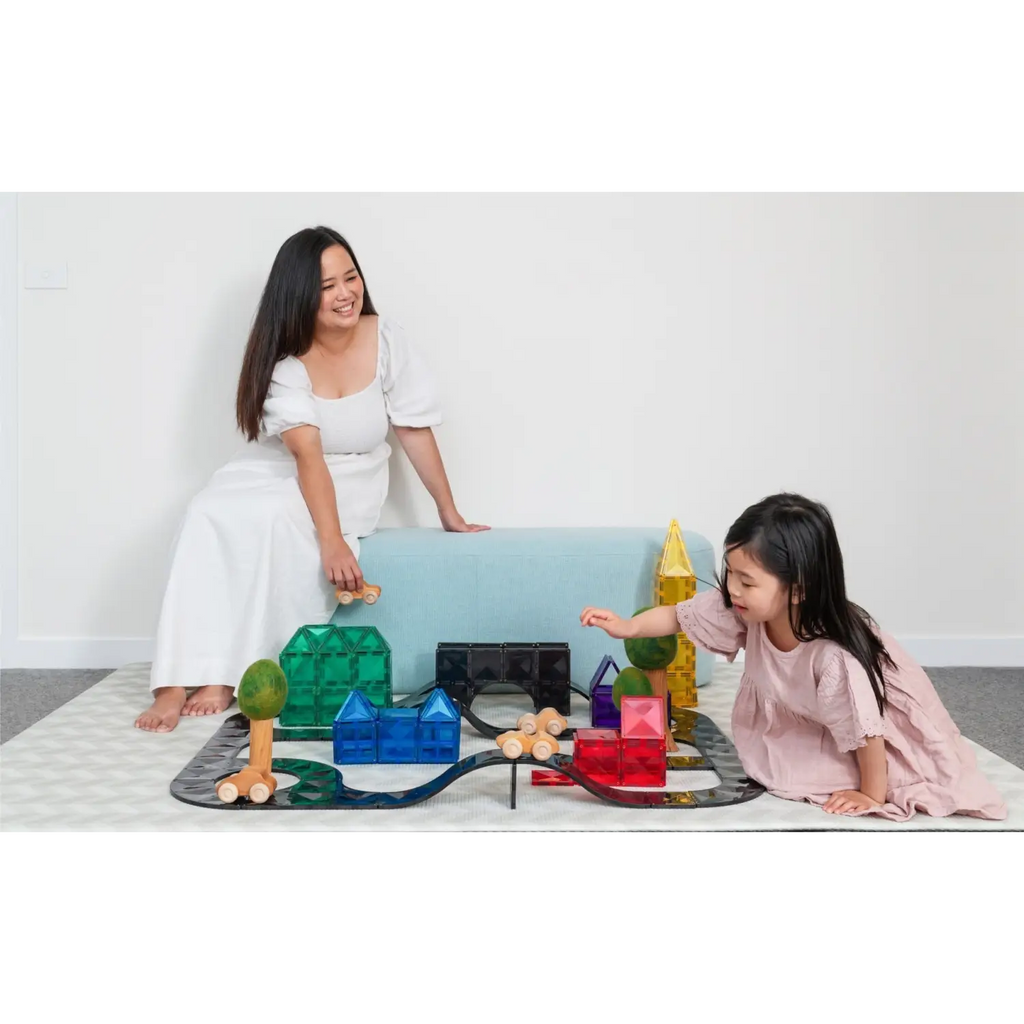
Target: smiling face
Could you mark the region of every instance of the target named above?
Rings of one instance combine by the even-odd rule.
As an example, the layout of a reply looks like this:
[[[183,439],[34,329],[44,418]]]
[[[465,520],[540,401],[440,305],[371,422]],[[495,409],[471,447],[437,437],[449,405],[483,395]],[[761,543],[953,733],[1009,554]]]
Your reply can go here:
[[[317,318],[317,329],[330,331],[355,327],[358,322],[363,305],[364,285],[350,255],[341,245],[334,245],[324,250],[321,256],[321,298]]]
[[[747,623],[775,621],[788,618],[789,595],[787,586],[777,577],[769,573],[744,547],[733,547],[726,552],[727,578],[727,588],[734,608]]]

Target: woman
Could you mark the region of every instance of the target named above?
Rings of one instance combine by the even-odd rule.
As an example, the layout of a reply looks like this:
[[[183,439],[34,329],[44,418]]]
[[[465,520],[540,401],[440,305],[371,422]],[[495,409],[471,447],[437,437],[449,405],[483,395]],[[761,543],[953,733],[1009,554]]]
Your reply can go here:
[[[237,393],[236,418],[250,445],[217,472],[190,504],[175,541],[171,571],[162,607],[151,679],[154,704],[135,721],[136,728],[160,732],[172,731],[181,715],[217,714],[228,707],[245,668],[259,658],[275,658],[299,626],[328,621],[336,605],[335,588],[358,589],[363,581],[358,562],[359,539],[374,533],[388,488],[389,424],[433,499],[445,531],[476,532],[489,527],[466,523],[456,508],[431,427],[441,422],[436,393],[427,369],[397,323],[377,315],[352,248],[336,231],[320,227],[300,231],[285,242],[274,261],[246,348]],[[185,687],[199,687],[187,700]]]

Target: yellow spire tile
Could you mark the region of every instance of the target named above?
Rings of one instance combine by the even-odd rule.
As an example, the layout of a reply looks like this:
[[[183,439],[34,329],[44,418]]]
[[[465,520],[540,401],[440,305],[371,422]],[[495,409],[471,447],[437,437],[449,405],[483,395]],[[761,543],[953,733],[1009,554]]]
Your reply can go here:
[[[663,548],[657,573],[659,577],[691,577],[695,576],[685,545],[677,519],[672,519]]]

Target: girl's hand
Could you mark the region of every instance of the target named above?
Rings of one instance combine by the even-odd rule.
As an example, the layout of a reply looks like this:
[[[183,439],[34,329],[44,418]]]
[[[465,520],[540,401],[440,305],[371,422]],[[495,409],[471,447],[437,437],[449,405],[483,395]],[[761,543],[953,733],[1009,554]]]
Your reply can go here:
[[[351,591],[360,590],[363,585],[362,573],[352,550],[342,537],[321,543],[321,555],[323,567],[328,580],[335,586]]]
[[[469,524],[465,520],[453,507],[452,509],[443,511],[439,510],[439,516],[444,530],[448,532],[480,532],[490,530],[490,526],[477,524]]]
[[[822,808],[829,813],[851,813],[870,810],[881,805],[879,802],[860,791],[838,791],[832,795]]]
[[[580,619],[581,623],[584,627],[595,626],[601,628],[611,637],[617,639],[631,638],[634,634],[635,620],[624,620],[611,611],[587,606],[581,614]]]

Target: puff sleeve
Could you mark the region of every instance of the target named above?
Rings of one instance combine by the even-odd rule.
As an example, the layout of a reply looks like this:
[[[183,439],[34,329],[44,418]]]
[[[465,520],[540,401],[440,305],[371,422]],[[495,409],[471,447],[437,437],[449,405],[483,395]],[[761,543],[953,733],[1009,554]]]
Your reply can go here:
[[[309,378],[301,361],[292,355],[281,360],[276,364],[263,408],[263,431],[268,436],[279,435],[288,430],[301,425],[320,427],[319,417]]]
[[[432,374],[419,352],[413,347],[401,326],[394,321],[380,321],[381,361],[381,379],[387,413],[392,426],[431,427],[441,424],[442,419],[438,391]]]
[[[694,644],[710,652],[727,656],[729,661],[734,660],[739,650],[745,647],[747,634],[746,625],[735,611],[726,607],[721,592],[713,588],[699,594],[687,601],[677,604],[676,611],[680,628]]]
[[[868,737],[885,735],[885,721],[879,711],[873,688],[867,673],[858,660],[851,654],[844,650],[837,653],[823,670],[817,686],[818,708],[821,722],[831,734],[840,752],[848,752],[864,746]]]

